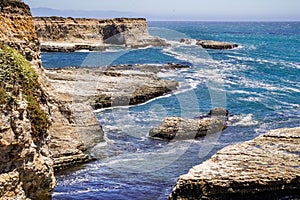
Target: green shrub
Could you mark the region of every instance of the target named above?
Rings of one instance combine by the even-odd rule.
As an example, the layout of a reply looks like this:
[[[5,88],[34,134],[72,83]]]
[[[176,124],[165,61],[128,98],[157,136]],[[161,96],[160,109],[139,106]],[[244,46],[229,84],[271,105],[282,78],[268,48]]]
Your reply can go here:
[[[27,113],[28,113],[28,117],[31,123],[31,127],[33,135],[37,137],[41,137],[45,133],[47,132],[49,122],[47,115],[41,108],[41,104],[43,103],[41,99],[45,95],[38,81],[38,77],[28,61],[17,51],[11,47],[0,45],[0,101],[1,107],[7,109],[7,112],[18,108],[18,99],[20,99],[20,94],[25,98],[28,104]]]

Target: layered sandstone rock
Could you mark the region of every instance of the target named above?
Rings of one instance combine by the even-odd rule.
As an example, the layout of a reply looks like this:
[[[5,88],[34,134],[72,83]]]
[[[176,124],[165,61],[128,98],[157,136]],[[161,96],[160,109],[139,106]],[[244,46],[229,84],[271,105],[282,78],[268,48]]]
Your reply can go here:
[[[138,65],[134,66],[121,66],[99,67],[88,67],[56,69],[49,69],[45,71],[52,84],[60,94],[73,94],[73,105],[75,112],[79,115],[76,117],[80,119],[81,113],[84,109],[76,105],[80,102],[86,105],[91,105],[95,109],[117,106],[125,106],[143,103],[153,98],[163,95],[176,89],[178,85],[176,82],[168,80],[162,80],[157,77],[155,72],[152,72],[153,66],[147,70],[148,65]]]
[[[205,118],[200,120],[196,119],[186,119],[178,117],[167,117],[159,127],[154,128],[150,130],[149,135],[150,137],[171,140],[185,140],[192,139],[210,134],[219,132],[223,130],[224,129],[224,125],[222,120],[214,118]]]
[[[37,74],[28,62],[29,61],[34,65],[36,69],[40,67],[39,50],[39,43],[35,31],[29,7],[21,2],[4,0],[0,2],[0,74],[0,150],[0,199],[50,199],[55,183],[55,179],[53,171],[53,164],[49,150],[48,145],[50,137],[48,129],[50,122],[46,94],[38,80]],[[5,45],[8,45],[18,50],[22,55],[15,50]]]
[[[182,175],[178,180],[176,186],[174,187],[169,199],[276,199],[289,196],[292,198],[296,194],[299,199],[300,187],[300,127],[296,128],[289,128],[274,130],[260,136],[250,141],[237,144],[226,147],[218,152],[208,160],[199,165],[192,168],[186,175]]]
[[[11,0],[2,0],[0,6],[1,6],[0,21],[0,42],[8,45],[16,49],[29,61],[35,66],[41,66],[39,46],[39,41],[36,35],[30,10],[28,6],[20,2]]]
[[[87,113],[88,123],[80,123],[75,120],[75,115],[70,106],[70,97],[61,97],[49,83],[41,65],[39,41],[36,34],[33,21],[29,7],[20,1],[11,0],[4,0],[0,2],[0,43],[1,47],[0,54],[0,77],[1,81],[0,94],[0,149],[0,197],[3,199],[46,199],[51,198],[51,194],[55,184],[55,179],[53,173],[53,167],[58,168],[82,162],[87,160],[89,156],[85,153],[87,146],[81,141],[80,133],[96,133],[102,140],[103,132],[92,112]],[[21,57],[20,52],[25,58]]]
[[[36,74],[26,59],[15,50],[7,46],[0,45],[0,139],[0,199],[23,199],[27,198],[36,199],[50,199],[55,184],[55,180],[53,170],[53,163],[49,152],[48,143],[50,138],[48,129],[50,124],[47,99],[43,90],[39,82]]]
[[[153,46],[163,46],[167,45],[165,40],[155,37],[149,35],[148,30],[148,26],[146,20],[142,18],[120,18],[103,20],[99,19],[73,18],[49,17],[38,17],[34,18],[37,34],[41,42],[41,47],[42,51],[74,51],[82,49],[92,50],[105,50],[110,45],[123,45],[134,48],[152,45]]]

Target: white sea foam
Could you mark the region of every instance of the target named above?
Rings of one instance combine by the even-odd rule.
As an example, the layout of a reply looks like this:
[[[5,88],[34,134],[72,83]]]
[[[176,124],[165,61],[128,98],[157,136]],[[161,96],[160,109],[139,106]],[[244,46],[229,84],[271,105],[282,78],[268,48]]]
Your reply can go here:
[[[255,97],[249,96],[251,97],[243,98],[238,98],[239,101],[254,102],[261,102],[261,98],[257,97]]]
[[[258,124],[258,121],[253,118],[253,114],[241,114],[243,115],[238,115],[230,116],[229,119],[229,125],[234,126],[253,126]]]
[[[246,95],[255,94],[253,93],[248,91],[242,90],[231,90],[226,92],[229,92],[227,93],[238,94],[248,94]]]
[[[82,49],[81,50],[77,50],[74,52],[91,52],[87,49]]]
[[[289,62],[289,63],[287,63],[289,66],[296,68],[296,69],[300,69],[300,63],[293,63],[293,62]],[[285,63],[286,64],[286,63]]]
[[[254,61],[256,60],[250,57],[235,56],[231,55],[228,55],[226,56],[235,60],[246,61]]]
[[[172,142],[164,146],[158,147],[156,151],[146,152],[139,152],[128,154],[122,154],[116,157],[109,159],[102,163],[102,165],[111,168],[122,171],[139,173],[143,172],[149,172],[158,170],[169,165],[180,157],[188,149],[190,145],[196,142],[198,143],[202,143],[202,141],[187,140],[185,141]]]

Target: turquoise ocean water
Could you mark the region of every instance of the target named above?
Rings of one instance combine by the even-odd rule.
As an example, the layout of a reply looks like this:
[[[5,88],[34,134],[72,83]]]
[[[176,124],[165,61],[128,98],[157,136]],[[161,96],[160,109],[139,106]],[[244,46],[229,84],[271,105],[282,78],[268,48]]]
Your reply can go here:
[[[149,29],[151,34],[166,38],[172,44],[167,47],[154,47],[132,50],[115,48],[105,52],[43,53],[42,58],[45,68],[72,66],[97,66],[123,64],[135,64],[148,63],[163,64],[169,62],[175,62],[192,65],[190,69],[167,71],[158,74],[161,78],[177,80],[180,84],[180,88],[173,93],[150,101],[141,105],[103,110],[95,112],[106,133],[107,142],[98,145],[91,151],[98,160],[60,174],[56,177],[58,183],[52,199],[166,199],[179,175],[186,173],[193,166],[201,163],[224,146],[251,139],[270,130],[283,127],[295,127],[300,125],[300,22],[149,22]],[[163,119],[168,116],[178,116],[190,118],[206,113],[214,106],[221,106],[227,108],[231,114],[229,127],[221,133],[194,140],[169,142],[149,139],[147,135],[150,129],[160,124]],[[239,47],[232,50],[205,50],[195,45],[194,39],[207,39],[237,43]],[[190,44],[179,43],[180,38],[191,38]]]

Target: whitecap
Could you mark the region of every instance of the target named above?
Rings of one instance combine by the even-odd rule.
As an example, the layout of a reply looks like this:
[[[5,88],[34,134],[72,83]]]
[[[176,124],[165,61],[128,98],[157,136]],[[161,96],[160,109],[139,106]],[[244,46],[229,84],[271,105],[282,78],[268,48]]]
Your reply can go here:
[[[232,126],[254,126],[258,124],[258,121],[254,119],[253,114],[241,114],[243,115],[238,115],[230,116],[229,119],[229,125]]]

